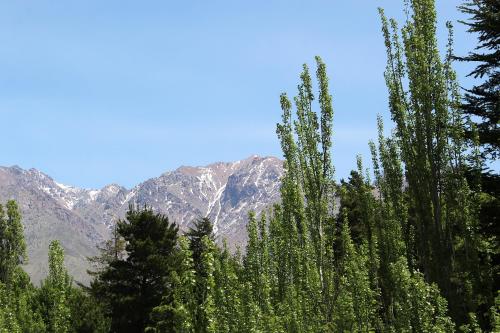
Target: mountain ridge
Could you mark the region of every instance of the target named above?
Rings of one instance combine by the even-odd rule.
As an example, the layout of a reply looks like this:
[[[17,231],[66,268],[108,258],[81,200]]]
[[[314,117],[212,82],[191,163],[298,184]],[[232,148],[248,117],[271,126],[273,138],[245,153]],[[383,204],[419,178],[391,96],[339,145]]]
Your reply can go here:
[[[43,278],[47,271],[46,258],[48,245],[52,239],[59,239],[66,250],[66,266],[75,279],[88,284],[86,270],[89,266],[86,258],[97,253],[96,246],[109,238],[109,231],[117,219],[123,218],[130,204],[140,207],[146,205],[156,211],[167,215],[171,221],[178,223],[181,230],[186,230],[195,218],[208,216],[214,224],[214,231],[218,240],[227,239],[229,246],[234,249],[237,245],[244,246],[246,239],[246,220],[249,211],[261,212],[279,200],[279,186],[283,171],[282,161],[275,157],[270,156],[262,157],[253,155],[245,159],[232,162],[217,162],[202,166],[181,166],[176,169],[146,180],[129,189],[117,184],[110,183],[99,189],[85,189],[60,183],[41,171],[33,168],[26,170],[18,166],[0,167],[0,203],[12,198],[17,201],[23,215],[23,222],[30,260],[25,268],[35,282]]]

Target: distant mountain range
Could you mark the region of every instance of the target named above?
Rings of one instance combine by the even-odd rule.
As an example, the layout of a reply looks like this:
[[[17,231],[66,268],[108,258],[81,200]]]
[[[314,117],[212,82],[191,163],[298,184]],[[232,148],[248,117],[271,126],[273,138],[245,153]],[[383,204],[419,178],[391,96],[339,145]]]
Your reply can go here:
[[[186,230],[195,218],[208,216],[214,222],[214,230],[219,241],[225,238],[231,248],[246,244],[246,225],[248,213],[252,210],[259,213],[279,200],[280,180],[283,174],[282,161],[274,157],[252,156],[246,159],[228,163],[220,162],[201,167],[182,166],[175,170],[147,180],[129,190],[117,184],[108,185],[100,189],[84,189],[60,184],[49,176],[35,169],[25,170],[19,167],[0,167],[0,203],[12,198],[17,201],[21,209],[28,248],[29,262],[25,268],[36,284],[46,275],[48,245],[52,239],[59,239],[66,251],[66,265],[70,273],[77,281],[88,283],[86,271],[88,267],[87,257],[97,254],[96,246],[108,239],[110,230],[117,219],[123,218],[130,204],[150,206],[156,211],[166,214],[170,220],[179,224],[181,230]]]

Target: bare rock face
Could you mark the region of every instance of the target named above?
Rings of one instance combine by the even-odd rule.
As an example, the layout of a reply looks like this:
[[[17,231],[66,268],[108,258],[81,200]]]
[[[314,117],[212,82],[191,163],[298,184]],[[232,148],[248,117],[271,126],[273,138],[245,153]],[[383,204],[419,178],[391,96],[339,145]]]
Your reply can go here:
[[[98,190],[82,189],[61,184],[36,169],[24,170],[18,167],[0,167],[0,204],[11,198],[17,201],[22,211],[29,257],[29,262],[25,268],[36,284],[47,274],[47,253],[50,240],[59,239],[66,251],[66,266],[77,281],[88,283],[89,278],[86,272],[88,266],[87,257],[97,254],[96,246],[108,238],[110,229],[117,220],[124,217],[130,204],[141,207],[146,205],[166,215],[180,226],[180,230],[187,230],[195,218],[208,216],[212,221],[218,242],[226,239],[230,248],[245,245],[247,216],[250,211],[260,213],[279,201],[280,180],[283,174],[282,160],[272,157],[252,156],[244,160],[228,163],[219,162],[202,167],[183,166],[175,170],[145,181],[129,190],[114,183]]]

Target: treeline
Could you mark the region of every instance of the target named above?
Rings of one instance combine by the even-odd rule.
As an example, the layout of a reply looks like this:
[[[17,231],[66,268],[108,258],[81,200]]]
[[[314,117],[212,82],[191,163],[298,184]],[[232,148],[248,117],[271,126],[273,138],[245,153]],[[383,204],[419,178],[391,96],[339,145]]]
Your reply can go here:
[[[500,209],[499,177],[484,166],[498,157],[498,119],[500,111],[498,69],[498,53],[500,1],[476,1],[461,8],[472,16],[471,30],[483,32],[478,50],[491,53],[474,53],[460,60],[481,62],[475,73],[486,79],[486,83],[469,90],[463,102],[453,69],[452,28],[448,23],[450,35],[446,54],[441,58],[436,39],[436,15],[433,0],[414,0],[409,2],[407,20],[401,29],[380,10],[388,61],[385,74],[389,95],[389,107],[395,127],[389,136],[384,135],[382,120],[378,119],[379,140],[370,143],[372,171],[357,157],[357,168],[347,180],[335,183],[331,152],[333,109],[325,63],[317,56],[315,75],[304,65],[296,95],[291,102],[286,94],[281,95],[282,121],[276,128],[284,156],[285,175],[282,180],[281,201],[261,216],[250,215],[247,227],[248,241],[244,251],[230,252],[225,243],[220,247],[216,245],[210,221],[205,218],[194,221],[192,229],[181,235],[175,223],[148,208],[131,207],[125,219],[117,222],[110,240],[103,245],[98,256],[92,259],[91,286],[74,286],[63,265],[63,250],[56,241],[49,248],[49,275],[39,288],[33,286],[19,265],[27,258],[18,209],[11,200],[5,210],[0,206],[0,330],[6,332],[388,332],[500,332],[498,217]]]

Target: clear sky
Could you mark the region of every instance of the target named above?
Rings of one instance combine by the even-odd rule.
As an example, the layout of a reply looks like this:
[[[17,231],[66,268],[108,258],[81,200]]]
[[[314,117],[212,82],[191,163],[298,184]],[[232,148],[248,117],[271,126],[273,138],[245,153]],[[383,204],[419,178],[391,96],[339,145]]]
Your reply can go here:
[[[355,165],[355,155],[360,152],[369,161],[367,141],[376,136],[376,113],[382,114],[388,120],[387,95],[383,75],[386,60],[377,8],[384,7],[388,16],[397,17],[402,24],[402,1],[393,0],[263,1],[126,1],[122,0],[1,1],[0,9],[0,165],[40,169],[62,183],[93,189],[114,182],[128,187],[182,165],[204,165],[211,162],[238,160],[253,154],[282,156],[274,127],[280,119],[279,94],[284,91],[294,96],[302,63],[313,65],[314,55],[321,55],[328,67],[335,110],[333,156],[338,178],[345,177]],[[444,47],[446,36],[445,21],[463,18],[456,8],[460,0],[437,0],[440,45]],[[475,47],[476,40],[461,24],[455,23],[456,53],[463,54]],[[457,64],[457,70],[463,86],[471,82],[463,79],[471,66]]]

